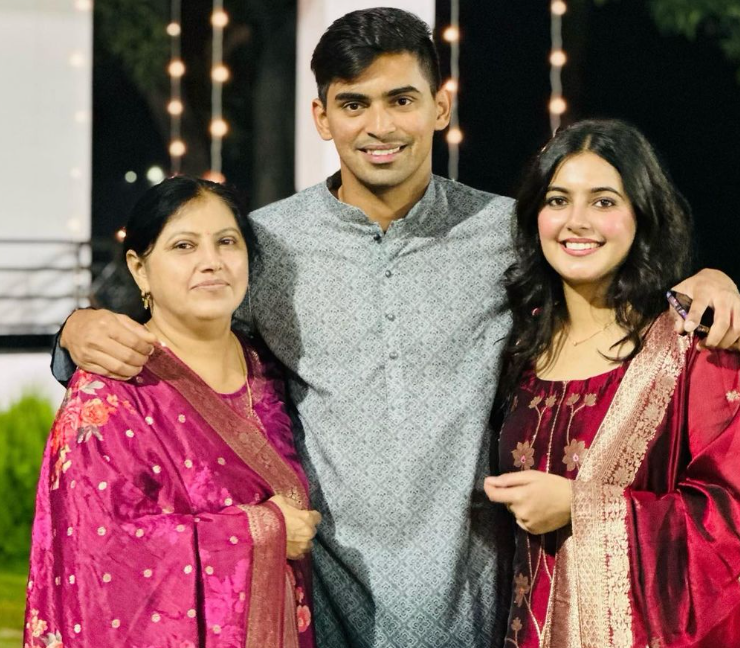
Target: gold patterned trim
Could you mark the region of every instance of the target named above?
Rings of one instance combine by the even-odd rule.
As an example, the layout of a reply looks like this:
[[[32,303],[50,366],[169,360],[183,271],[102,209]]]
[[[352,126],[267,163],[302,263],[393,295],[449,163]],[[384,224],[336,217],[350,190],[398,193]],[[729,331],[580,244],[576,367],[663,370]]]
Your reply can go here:
[[[547,622],[548,640],[543,646],[561,647],[578,646],[585,648],[632,648],[633,640],[630,596],[630,575],[624,489],[633,481],[666,410],[684,365],[690,338],[677,337],[670,317],[666,314],[658,318],[646,337],[645,346],[628,367],[573,486],[572,523],[572,544],[565,543],[556,560],[556,569],[561,574],[554,584],[548,616],[554,619],[572,619],[572,614],[562,602],[569,600],[568,590],[576,592],[579,614],[577,630],[570,624]]]
[[[286,598],[284,589],[275,585],[282,582],[287,563],[285,552],[285,533],[282,513],[271,504],[256,506],[239,506],[247,516],[253,543],[249,607],[247,623],[245,648],[283,648],[284,616],[290,611],[285,609]]]

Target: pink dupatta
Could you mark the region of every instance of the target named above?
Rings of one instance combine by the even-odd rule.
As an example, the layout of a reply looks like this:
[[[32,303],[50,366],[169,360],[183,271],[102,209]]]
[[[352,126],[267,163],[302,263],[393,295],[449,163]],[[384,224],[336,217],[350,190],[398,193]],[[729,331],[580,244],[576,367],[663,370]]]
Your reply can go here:
[[[46,450],[37,495],[27,602],[25,648],[125,646],[131,648],[193,648],[203,646],[251,648],[312,648],[314,644],[311,617],[309,560],[287,561],[284,521],[279,509],[267,500],[274,494],[282,494],[303,509],[308,507],[307,485],[292,443],[290,420],[285,409],[282,383],[270,362],[263,364],[255,349],[244,347],[251,375],[240,409],[231,406],[170,353],[158,348],[140,376],[124,384],[78,371],[58,412]]]

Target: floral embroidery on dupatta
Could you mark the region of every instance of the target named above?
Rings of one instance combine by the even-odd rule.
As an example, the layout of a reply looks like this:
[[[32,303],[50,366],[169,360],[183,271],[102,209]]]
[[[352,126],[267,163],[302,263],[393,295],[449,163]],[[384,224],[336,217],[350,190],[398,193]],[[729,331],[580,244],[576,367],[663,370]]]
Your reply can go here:
[[[63,642],[62,637],[59,631],[53,632],[47,632],[48,628],[47,622],[39,618],[39,610],[31,609],[31,618],[27,625],[27,629],[31,632],[32,643],[25,642],[24,648],[63,648]]]
[[[728,402],[732,403],[740,400],[740,392],[736,390],[732,390],[727,392],[726,395]]]
[[[50,450],[54,461],[51,471],[51,490],[58,489],[61,475],[69,469],[73,462],[68,456],[73,446],[88,442],[93,437],[101,441],[103,437],[101,430],[120,406],[132,411],[132,407],[128,401],[120,400],[115,394],[108,394],[103,400],[98,392],[104,388],[105,384],[89,373],[79,370],[75,382],[67,391],[52,428]],[[86,399],[82,396],[94,396]]]

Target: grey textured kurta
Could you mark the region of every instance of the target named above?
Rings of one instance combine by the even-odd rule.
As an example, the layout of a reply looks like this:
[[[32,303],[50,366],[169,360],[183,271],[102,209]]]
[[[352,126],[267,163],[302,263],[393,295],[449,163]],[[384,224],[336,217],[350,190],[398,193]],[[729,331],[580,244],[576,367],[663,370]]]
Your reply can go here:
[[[251,306],[260,334],[289,371],[289,393],[303,425],[297,441],[312,488],[313,505],[324,515],[314,552],[315,620],[320,648],[373,647],[489,648],[497,615],[505,616],[505,609],[495,609],[496,587],[508,591],[509,583],[497,582],[508,548],[509,522],[499,519],[482,494],[482,480],[487,471],[489,444],[488,422],[495,391],[498,361],[510,320],[500,312],[504,296],[499,280],[512,259],[509,226],[512,201],[434,177],[422,199],[405,218],[392,224],[385,235],[361,210],[338,201],[324,183],[251,214],[262,254],[252,269]]]

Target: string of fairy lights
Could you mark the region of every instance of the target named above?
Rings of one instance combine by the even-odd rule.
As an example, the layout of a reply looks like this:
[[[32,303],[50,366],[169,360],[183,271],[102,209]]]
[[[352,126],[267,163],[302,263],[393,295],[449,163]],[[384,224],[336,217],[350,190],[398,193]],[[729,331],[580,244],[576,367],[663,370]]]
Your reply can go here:
[[[181,90],[182,77],[185,72],[185,67],[181,57],[181,0],[171,0],[171,19],[166,29],[167,33],[170,37],[170,46],[171,56],[168,68],[170,79],[170,98],[167,107],[170,118],[170,139],[169,150],[171,175],[180,173],[182,157],[186,152],[186,147],[181,136],[181,124],[183,109]]]
[[[228,80],[230,76],[230,72],[223,62],[223,42],[224,30],[230,19],[223,7],[223,0],[214,0],[211,21],[213,30],[212,43],[212,58],[211,79],[212,83],[210,132],[211,136],[211,151],[210,170],[206,176],[211,180],[222,183],[225,179],[222,172],[222,142],[229,129],[227,122],[223,119],[223,108],[222,104],[223,86]]]
[[[450,76],[445,85],[452,99],[450,123],[446,138],[448,147],[448,177],[453,180],[458,180],[459,168],[459,146],[463,139],[463,135],[459,121],[458,99],[460,74],[459,63],[460,49],[459,0],[451,0],[451,23],[442,31],[442,38],[450,45]],[[562,29],[563,17],[567,11],[567,3],[563,0],[553,0],[550,5],[551,25],[551,49],[549,54],[551,91],[548,106],[551,130],[554,134],[561,125],[563,116],[568,107],[563,95],[562,71],[568,59],[563,48],[563,36]]]
[[[210,19],[212,27],[211,100],[211,115],[209,129],[211,140],[209,169],[203,176],[217,182],[224,182],[222,168],[222,150],[223,140],[229,131],[229,127],[223,116],[223,87],[230,77],[230,71],[223,61],[224,30],[230,19],[224,8],[223,0],[214,0]],[[184,108],[182,97],[182,78],[187,70],[181,56],[181,0],[171,0],[171,18],[166,30],[170,40],[170,59],[167,70],[170,77],[170,95],[167,107],[170,118],[170,138],[169,149],[171,174],[175,175],[181,172],[183,157],[188,150],[182,136],[182,119]]]
[[[462,141],[463,137],[459,122],[458,96],[460,71],[459,66],[460,44],[459,13],[459,0],[451,0],[451,18],[450,25],[443,31],[442,38],[450,44],[450,77],[444,85],[451,95],[451,105],[450,122],[446,137],[448,148],[448,178],[457,181],[459,173],[459,146]]]
[[[550,76],[551,94],[549,103],[550,127],[554,134],[561,125],[562,115],[567,111],[567,104],[563,96],[562,71],[567,59],[563,46],[562,25],[563,17],[567,10],[567,6],[565,0],[553,0],[550,6],[551,18],[551,48],[549,60],[550,64]]]

